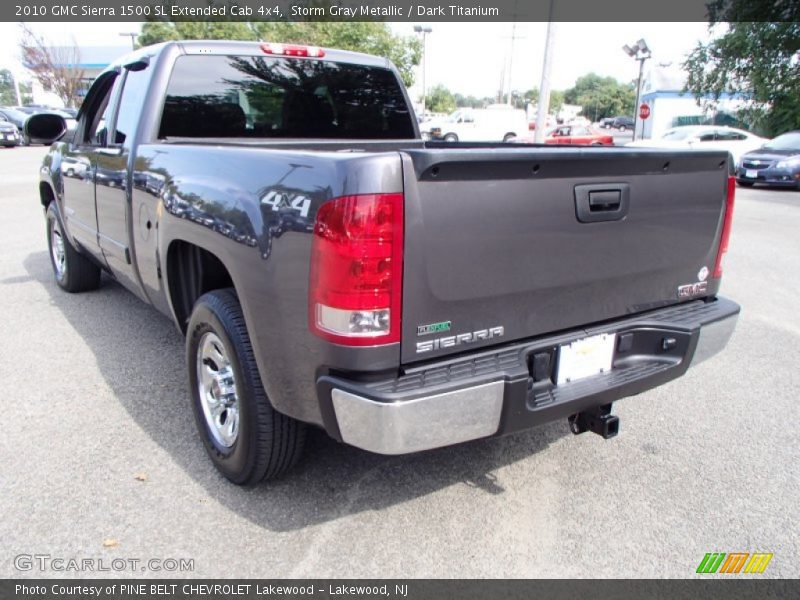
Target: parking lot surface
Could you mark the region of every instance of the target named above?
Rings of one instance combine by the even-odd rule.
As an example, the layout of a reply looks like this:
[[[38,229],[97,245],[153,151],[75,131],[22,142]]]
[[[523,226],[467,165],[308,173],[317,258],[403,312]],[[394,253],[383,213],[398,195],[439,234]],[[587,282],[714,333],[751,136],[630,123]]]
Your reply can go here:
[[[46,149],[37,147],[0,151],[0,339],[2,343],[3,422],[0,438],[0,577],[80,576],[79,572],[19,570],[18,555],[105,559],[193,559],[193,572],[141,572],[141,566],[99,574],[114,576],[290,577],[691,577],[706,552],[771,552],[775,555],[762,577],[800,576],[797,402],[800,397],[800,191],[740,189],[722,293],[743,306],[737,330],[726,351],[670,384],[614,405],[621,420],[620,436],[608,442],[593,434],[572,436],[565,421],[505,438],[480,441],[410,456],[382,457],[339,444],[313,431],[302,464],[285,479],[248,490],[229,485],[212,467],[195,432],[188,401],[183,339],[171,322],[108,278],[97,292],[71,296],[58,289],[52,279],[37,188],[38,165]]]

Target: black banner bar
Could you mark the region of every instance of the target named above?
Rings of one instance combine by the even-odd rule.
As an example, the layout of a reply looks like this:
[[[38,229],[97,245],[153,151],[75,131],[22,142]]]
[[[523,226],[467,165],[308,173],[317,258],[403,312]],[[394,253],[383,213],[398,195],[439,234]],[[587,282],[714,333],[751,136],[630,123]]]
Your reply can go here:
[[[424,0],[418,1],[394,0],[90,0],[13,0],[0,4],[0,17],[3,21],[56,22],[148,21],[381,21],[404,22],[541,22],[545,21],[578,22],[640,22],[708,21],[709,5],[723,6],[740,0],[518,0]],[[742,16],[742,20],[782,21],[794,18],[791,10],[759,10]]]

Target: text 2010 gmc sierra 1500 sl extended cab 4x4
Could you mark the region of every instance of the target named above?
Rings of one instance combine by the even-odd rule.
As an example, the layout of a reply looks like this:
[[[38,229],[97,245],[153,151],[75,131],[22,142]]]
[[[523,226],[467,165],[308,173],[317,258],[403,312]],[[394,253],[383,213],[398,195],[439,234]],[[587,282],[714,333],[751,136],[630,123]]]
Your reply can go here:
[[[72,293],[98,288],[101,270],[172,319],[185,334],[191,400],[199,432],[214,464],[234,483],[251,484],[286,471],[301,453],[306,423],[321,427],[337,440],[380,454],[409,453],[512,432],[566,417],[574,433],[590,430],[609,438],[618,432],[610,403],[672,380],[726,345],[740,308],[717,295],[734,206],[728,154],[613,148],[424,142],[395,68],[385,59],[342,51],[287,45],[214,41],[169,43],[140,49],[104,70],[88,92],[74,132],[67,135],[57,115],[32,118],[26,130],[34,140],[54,142],[40,170],[40,199],[45,208],[51,261],[58,285]]]

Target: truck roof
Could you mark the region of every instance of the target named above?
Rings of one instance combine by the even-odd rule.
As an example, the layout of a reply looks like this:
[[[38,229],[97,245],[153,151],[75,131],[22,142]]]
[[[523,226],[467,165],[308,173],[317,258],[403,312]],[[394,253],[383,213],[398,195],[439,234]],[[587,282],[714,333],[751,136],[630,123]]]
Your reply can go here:
[[[147,56],[155,56],[171,48],[176,47],[184,54],[255,56],[269,56],[260,48],[264,41],[194,40],[184,40],[182,41],[170,41],[143,47],[122,56],[109,65],[108,70],[137,61]],[[321,58],[309,58],[309,60],[322,60],[378,67],[388,68],[392,65],[387,58],[356,52],[326,48],[322,48],[326,54]]]

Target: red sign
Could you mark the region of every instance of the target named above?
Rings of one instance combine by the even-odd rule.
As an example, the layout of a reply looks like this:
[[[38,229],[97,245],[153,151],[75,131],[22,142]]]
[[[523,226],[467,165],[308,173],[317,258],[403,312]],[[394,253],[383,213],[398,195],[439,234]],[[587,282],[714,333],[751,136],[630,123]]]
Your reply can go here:
[[[640,106],[639,115],[641,119],[647,119],[650,115],[650,108],[648,104],[644,103],[643,102]]]

